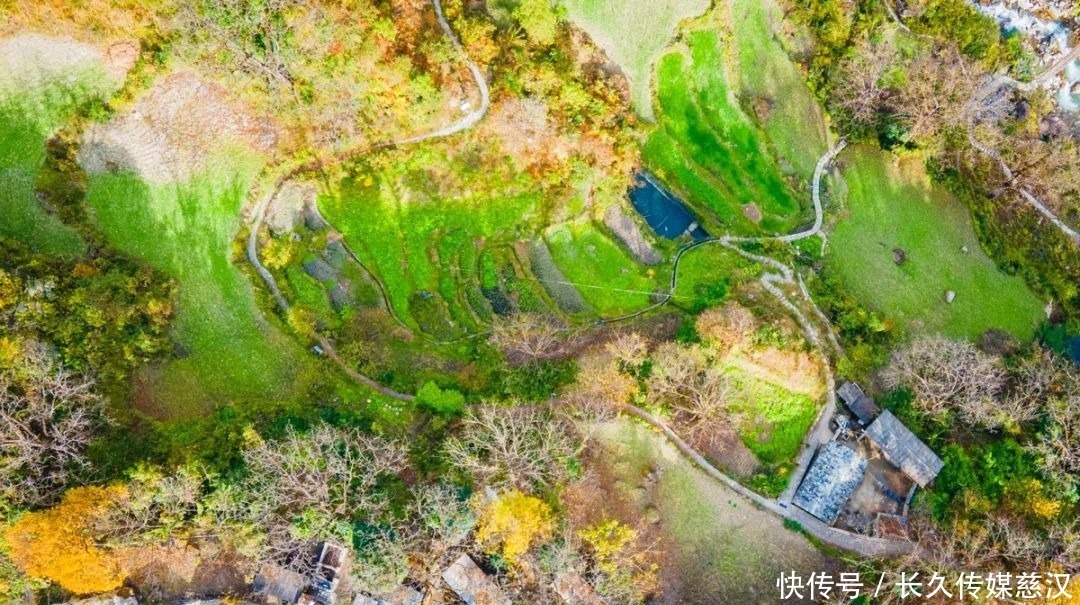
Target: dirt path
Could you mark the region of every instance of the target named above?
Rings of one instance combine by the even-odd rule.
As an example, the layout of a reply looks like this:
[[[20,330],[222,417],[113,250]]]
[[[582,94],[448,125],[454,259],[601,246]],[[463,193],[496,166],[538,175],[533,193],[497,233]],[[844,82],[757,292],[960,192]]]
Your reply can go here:
[[[785,519],[796,521],[810,534],[822,541],[836,547],[868,557],[896,557],[910,554],[915,551],[915,544],[905,540],[894,540],[870,537],[841,530],[827,525],[796,507],[790,507],[757,494],[717,469],[673,431],[666,423],[642,409],[631,405],[626,405],[623,412],[644,421],[657,429],[688,458],[711,477],[750,501],[760,508]]]
[[[301,174],[315,171],[353,159],[376,150],[402,146],[450,136],[471,128],[485,116],[490,106],[490,96],[487,83],[478,65],[470,59],[445,18],[440,0],[432,0],[438,22],[447,37],[465,62],[481,95],[481,104],[462,118],[444,127],[400,140],[382,142],[343,152],[328,159],[313,160],[290,168],[274,167],[283,172],[275,181],[269,193],[263,196],[255,206],[251,228],[246,247],[248,260],[269,288],[278,306],[283,313],[288,313],[290,306],[272,274],[262,263],[258,255],[258,237],[266,216],[267,210],[286,182]],[[342,359],[333,344],[323,334],[316,334],[315,338],[327,356],[353,380],[389,397],[403,401],[413,401],[416,396],[394,390],[357,371]],[[385,290],[379,281],[379,286],[385,300]],[[390,308],[391,313],[397,321],[401,321]],[[349,250],[355,260],[360,260]],[[361,263],[362,268],[372,273]]]

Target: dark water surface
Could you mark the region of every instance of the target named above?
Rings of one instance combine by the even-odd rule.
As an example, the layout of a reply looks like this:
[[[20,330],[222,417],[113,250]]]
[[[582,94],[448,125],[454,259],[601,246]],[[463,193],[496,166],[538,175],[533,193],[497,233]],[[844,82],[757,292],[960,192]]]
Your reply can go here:
[[[643,217],[656,234],[667,239],[677,239],[690,229],[690,236],[696,240],[706,239],[710,236],[698,225],[696,219],[684,202],[661,185],[650,172],[643,170],[635,174],[634,185],[629,192],[629,197],[633,206]]]

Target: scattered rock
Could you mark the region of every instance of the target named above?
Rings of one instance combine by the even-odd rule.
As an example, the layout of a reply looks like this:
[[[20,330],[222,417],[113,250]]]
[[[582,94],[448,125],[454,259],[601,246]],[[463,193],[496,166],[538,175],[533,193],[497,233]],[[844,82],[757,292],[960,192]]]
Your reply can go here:
[[[620,205],[614,203],[605,211],[604,223],[630,251],[637,260],[647,265],[656,265],[662,261],[662,257],[645,237],[638,225],[629,215],[625,213]]]
[[[304,207],[304,218],[307,228],[313,231],[320,231],[330,226],[321,215],[314,202]]]
[[[350,289],[341,282],[336,282],[329,292],[330,300],[335,309],[340,310],[353,304],[354,297]]]
[[[289,181],[283,185],[267,210],[265,221],[269,229],[276,234],[292,232],[304,217],[306,208],[315,203],[316,193],[314,185],[307,182]]]
[[[755,203],[747,203],[741,207],[744,216],[753,223],[758,224],[762,219],[762,213]]]
[[[604,601],[599,597],[594,588],[578,573],[562,573],[557,576],[553,584],[554,590],[565,605],[604,605]]]
[[[322,281],[335,278],[337,274],[331,265],[321,258],[317,257],[304,262],[303,267],[306,273],[317,280]]]
[[[463,554],[443,572],[442,577],[448,586],[468,605],[511,605],[511,601],[491,579],[480,569],[469,555]]]
[[[962,254],[969,254],[969,248],[965,245],[963,245],[960,250]]]
[[[945,292],[944,298],[945,302],[951,304],[954,300],[956,296],[956,292],[951,290]]]
[[[906,253],[902,248],[897,247],[892,250],[893,258],[894,263],[898,266],[903,264],[906,260]]]

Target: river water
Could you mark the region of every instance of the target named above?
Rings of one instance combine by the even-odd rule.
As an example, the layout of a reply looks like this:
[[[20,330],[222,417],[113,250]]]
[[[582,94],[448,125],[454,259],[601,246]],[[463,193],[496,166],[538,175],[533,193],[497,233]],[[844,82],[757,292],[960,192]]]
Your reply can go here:
[[[990,4],[982,4],[976,0],[972,0],[975,7],[981,12],[995,19],[1005,32],[1018,32],[1022,35],[1057,46],[1063,52],[1068,52],[1070,31],[1060,22],[1041,19],[1033,14],[1008,5],[1000,0]],[[1080,96],[1071,92],[1073,84],[1080,82],[1080,60],[1070,64],[1065,71],[1065,83],[1057,92],[1056,96],[1059,108],[1064,111],[1073,112],[1080,110]]]
[[[656,177],[647,171],[643,170],[635,174],[634,183],[629,192],[630,201],[656,234],[667,239],[676,239],[685,234],[689,234],[692,238],[698,241],[709,237],[705,230],[701,228],[693,214],[684,202],[678,198],[657,181]]]

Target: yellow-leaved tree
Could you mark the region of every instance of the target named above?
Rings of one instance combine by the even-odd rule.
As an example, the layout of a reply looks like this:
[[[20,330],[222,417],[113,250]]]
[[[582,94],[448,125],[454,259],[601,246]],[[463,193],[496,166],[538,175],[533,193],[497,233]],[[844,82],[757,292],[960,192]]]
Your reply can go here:
[[[68,490],[60,503],[49,509],[24,515],[7,529],[4,536],[9,548],[12,561],[28,576],[47,579],[76,594],[88,594],[109,591],[120,587],[126,576],[117,561],[110,553],[97,547],[91,535],[89,526],[94,516],[104,511],[109,504],[124,493],[123,487],[81,487]]]
[[[553,511],[549,505],[537,498],[524,494],[517,490],[510,490],[487,505],[479,521],[477,529],[477,540],[488,553],[500,555],[508,564],[514,565],[532,546],[550,539],[555,527]]]

